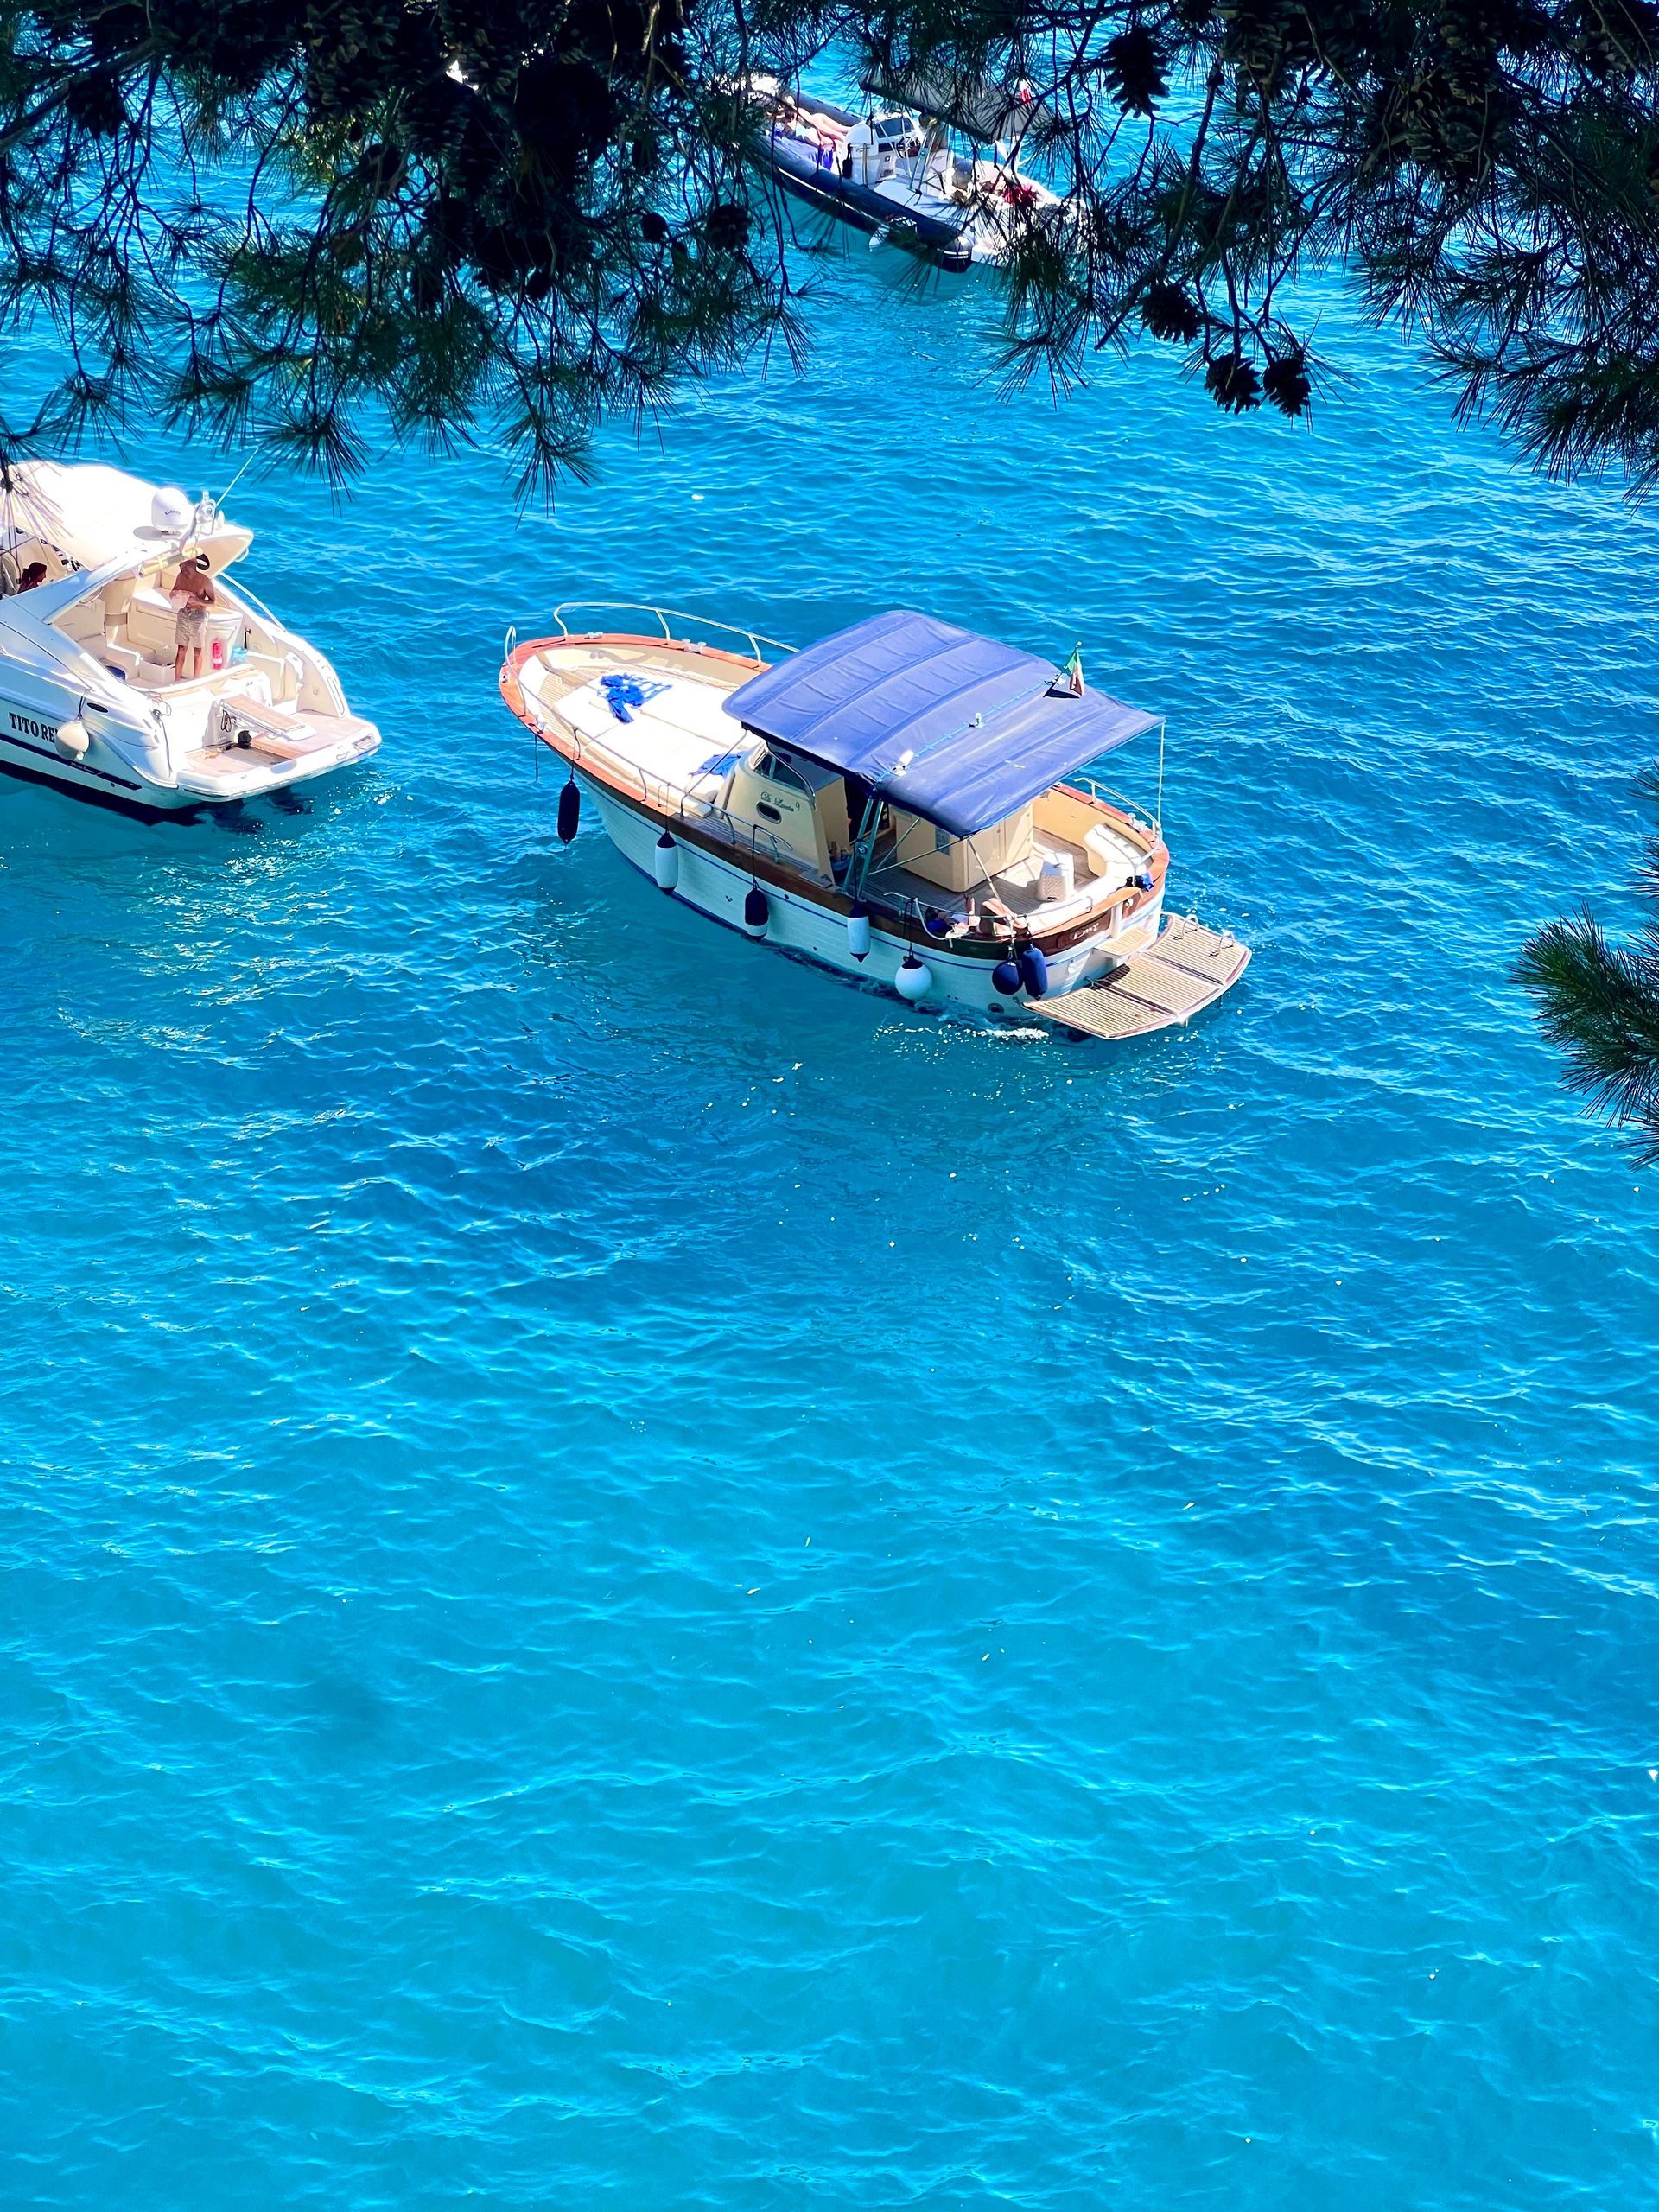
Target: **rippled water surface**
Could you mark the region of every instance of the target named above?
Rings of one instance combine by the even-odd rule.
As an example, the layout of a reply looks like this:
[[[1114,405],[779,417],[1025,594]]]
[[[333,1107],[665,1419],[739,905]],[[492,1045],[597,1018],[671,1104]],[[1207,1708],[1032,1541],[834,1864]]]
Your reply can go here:
[[[715,389],[522,526],[493,462],[386,465],[340,513],[308,483],[245,483],[252,581],[325,646],[388,739],[376,764],[292,812],[147,829],[17,784],[0,786],[4,1514],[0,1642],[0,2196],[38,2207],[1224,2207],[1309,2211],[1636,2204],[1659,2189],[1653,1185],[1565,1099],[1508,969],[1529,926],[1590,896],[1611,919],[1641,833],[1629,779],[1654,752],[1656,528],[1604,492],[1542,486],[1333,300],[1321,335],[1354,376],[1313,427],[1224,421],[1165,355],[1137,355],[1064,410],[986,384],[982,292],[915,296],[863,247],[824,272],[809,371]],[[1116,1053],[950,1028],[772,957],[656,898],[589,825],[567,854],[553,837],[555,785],[494,696],[502,632],[582,594],[709,609],[798,640],[908,602],[1060,656],[1171,718],[1167,810],[1180,901],[1255,944],[1249,981],[1207,1024]],[[202,469],[162,445],[131,459],[194,483]]]

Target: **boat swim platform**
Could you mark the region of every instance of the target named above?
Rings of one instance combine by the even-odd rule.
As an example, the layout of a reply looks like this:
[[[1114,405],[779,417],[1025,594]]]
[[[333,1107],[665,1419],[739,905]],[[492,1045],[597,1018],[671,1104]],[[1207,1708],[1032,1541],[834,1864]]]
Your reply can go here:
[[[1185,1023],[1216,1002],[1240,980],[1249,963],[1252,951],[1229,932],[1217,932],[1192,918],[1171,918],[1152,946],[1131,957],[1112,977],[1046,1000],[1022,999],[1021,1011],[1074,1035],[1118,1042]]]

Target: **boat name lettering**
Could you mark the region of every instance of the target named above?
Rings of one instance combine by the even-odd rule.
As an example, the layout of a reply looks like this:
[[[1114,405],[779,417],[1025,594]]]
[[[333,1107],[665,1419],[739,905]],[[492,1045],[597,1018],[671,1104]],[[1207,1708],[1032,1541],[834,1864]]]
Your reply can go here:
[[[13,729],[41,739],[50,739],[55,735],[57,724],[46,724],[13,710],[9,710],[9,720]]]

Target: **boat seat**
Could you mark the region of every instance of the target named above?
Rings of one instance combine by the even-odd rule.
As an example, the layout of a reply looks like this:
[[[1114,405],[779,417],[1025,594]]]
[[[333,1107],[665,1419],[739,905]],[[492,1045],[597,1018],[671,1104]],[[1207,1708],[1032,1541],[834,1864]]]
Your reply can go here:
[[[1084,839],[1084,849],[1096,876],[1125,880],[1133,876],[1141,862],[1139,855],[1132,850],[1127,838],[1098,823],[1090,829]]]

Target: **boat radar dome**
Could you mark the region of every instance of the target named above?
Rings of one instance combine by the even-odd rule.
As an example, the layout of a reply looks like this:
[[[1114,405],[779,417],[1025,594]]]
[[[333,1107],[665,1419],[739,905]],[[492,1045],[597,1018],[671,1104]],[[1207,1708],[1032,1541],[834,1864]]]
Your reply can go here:
[[[195,515],[195,505],[180,486],[167,485],[156,492],[151,500],[151,522],[154,529],[169,535],[181,535],[190,527]]]

